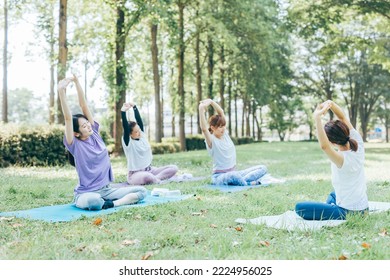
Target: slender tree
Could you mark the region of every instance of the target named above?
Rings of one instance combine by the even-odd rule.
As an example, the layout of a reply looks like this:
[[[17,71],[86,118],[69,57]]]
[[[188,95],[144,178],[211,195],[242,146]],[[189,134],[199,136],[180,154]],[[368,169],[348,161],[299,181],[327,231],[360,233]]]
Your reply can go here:
[[[7,100],[8,94],[8,41],[8,5],[7,0],[4,0],[4,32],[3,53],[3,82],[2,103],[2,121],[5,123],[9,122],[8,121],[8,98]]]

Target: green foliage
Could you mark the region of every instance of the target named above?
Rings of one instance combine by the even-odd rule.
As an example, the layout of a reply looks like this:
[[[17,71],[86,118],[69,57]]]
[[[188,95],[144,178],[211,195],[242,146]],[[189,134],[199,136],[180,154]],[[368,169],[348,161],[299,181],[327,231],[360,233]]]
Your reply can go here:
[[[151,143],[152,154],[160,154],[175,153],[179,151],[180,151],[180,145],[177,143]]]
[[[67,159],[63,141],[64,133],[63,128],[57,127],[24,127],[6,126],[0,130],[0,152],[2,156],[0,159],[0,167],[5,167],[9,165],[32,166],[48,166],[63,165]]]
[[[201,150],[206,149],[204,136],[200,135],[196,135],[194,136],[186,137],[186,147],[188,151],[197,150]]]

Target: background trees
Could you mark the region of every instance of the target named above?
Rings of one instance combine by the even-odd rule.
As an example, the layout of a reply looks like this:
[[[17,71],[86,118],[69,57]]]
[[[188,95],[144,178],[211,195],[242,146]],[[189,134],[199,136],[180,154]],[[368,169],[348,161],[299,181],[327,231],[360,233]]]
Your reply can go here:
[[[186,150],[186,134],[200,133],[197,123],[198,116],[197,107],[201,99],[212,98],[219,102],[226,111],[229,132],[236,137],[252,137],[259,140],[276,132],[280,140],[284,140],[301,125],[305,125],[309,139],[312,134],[309,114],[315,104],[326,99],[334,99],[345,105],[353,124],[359,127],[365,139],[376,124],[388,125],[390,51],[389,18],[390,7],[388,1],[323,0],[318,1],[230,0],[205,1],[165,0],[126,0],[66,1],[45,0],[41,1],[24,1],[22,5],[3,5],[2,29],[7,30],[7,14],[14,21],[22,14],[31,16],[30,24],[35,26],[37,34],[34,45],[40,46],[40,52],[29,50],[29,56],[44,56],[49,66],[47,72],[50,77],[45,95],[45,109],[35,114],[49,113],[47,117],[35,118],[51,124],[62,121],[61,114],[56,106],[54,81],[75,71],[84,78],[84,86],[88,101],[93,102],[94,110],[102,119],[103,125],[115,141],[114,152],[121,152],[120,138],[122,133],[119,112],[122,102],[132,100],[139,104],[150,139],[160,143],[164,137],[178,136],[181,150]],[[23,121],[17,114],[23,115],[22,109],[8,111],[7,81],[3,80],[2,120]],[[3,57],[3,75],[7,75],[7,62]],[[103,92],[103,98],[97,98],[96,90]],[[32,98],[35,107],[40,108],[39,101]],[[9,52],[3,39],[3,52]]]

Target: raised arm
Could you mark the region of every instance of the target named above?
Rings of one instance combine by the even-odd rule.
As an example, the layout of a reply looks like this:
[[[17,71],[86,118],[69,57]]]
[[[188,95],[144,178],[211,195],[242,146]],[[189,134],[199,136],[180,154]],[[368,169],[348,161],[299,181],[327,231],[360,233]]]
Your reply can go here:
[[[73,75],[73,79],[76,86],[77,93],[78,95],[79,105],[81,108],[83,113],[87,118],[91,125],[94,125],[94,120],[91,112],[89,108],[85,98],[85,94],[77,77],[74,73]]]
[[[123,136],[126,147],[127,146],[129,142],[130,138],[130,131],[127,118],[127,112],[132,106],[133,108],[133,104],[129,103],[124,103],[122,106],[121,110],[121,114],[123,131]]]
[[[145,131],[144,130],[143,122],[138,109],[134,103],[133,108],[135,119],[137,123],[141,130],[141,131]]]
[[[330,100],[329,100],[325,102],[329,102],[331,104],[330,108],[340,121],[344,122],[348,127],[350,129],[354,128],[353,127],[349,120],[346,116],[341,107],[334,102]]]
[[[68,144],[70,145],[72,144],[74,139],[73,124],[72,115],[66,99],[66,88],[73,80],[73,78],[65,78],[58,83],[58,87],[57,88],[61,104],[63,115],[64,113],[65,127],[65,137]]]
[[[344,159],[344,157],[334,149],[326,134],[321,118],[331,107],[332,106],[331,102],[325,102],[319,105],[318,105],[314,112],[313,111],[313,116],[315,120],[315,122],[317,133],[317,137],[321,148],[332,162],[338,167],[342,167]]]
[[[212,148],[212,139],[210,131],[209,131],[207,125],[208,127],[207,121],[205,116],[206,110],[207,107],[211,104],[210,100],[204,100],[200,102],[199,107],[199,119],[200,123],[199,124],[202,131],[205,137],[206,142],[209,148]]]
[[[225,118],[224,112],[222,108],[221,108],[219,104],[214,101],[210,99],[210,105],[214,108],[218,115],[223,116],[221,117]]]

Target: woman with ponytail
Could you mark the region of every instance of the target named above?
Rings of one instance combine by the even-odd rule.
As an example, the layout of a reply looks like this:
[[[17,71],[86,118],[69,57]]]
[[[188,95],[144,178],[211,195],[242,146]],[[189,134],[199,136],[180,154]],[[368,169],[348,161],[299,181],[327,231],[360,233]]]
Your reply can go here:
[[[321,148],[331,161],[332,183],[334,190],[328,197],[326,203],[314,202],[301,202],[296,205],[295,210],[298,215],[307,220],[337,220],[346,219],[347,214],[365,214],[368,210],[368,202],[366,180],[364,169],[364,164],[365,154],[362,137],[355,129],[347,118],[342,110],[337,104],[329,100],[317,106],[313,114],[317,131],[317,137]],[[339,120],[332,120],[323,125],[321,118],[328,110],[332,110]]]
[[[209,98],[200,102],[199,106],[200,126],[204,136],[207,150],[213,161],[213,167],[212,184],[217,185],[237,185],[241,186],[261,184],[260,180],[267,172],[267,168],[263,165],[254,166],[240,171],[236,170],[236,149],[226,129],[226,121],[223,109],[215,102]],[[217,114],[210,117],[208,125],[205,115],[206,109],[208,106],[212,106]]]
[[[109,185],[114,180],[109,156],[106,146],[98,131],[99,129],[99,123],[95,121],[89,109],[82,89],[77,77],[74,74],[73,77],[61,80],[58,85],[58,92],[65,121],[65,129],[64,144],[69,153],[69,161],[76,169],[79,179],[78,184],[74,190],[74,203],[78,208],[90,210],[96,210],[105,209],[128,204],[134,204],[141,200],[146,196],[147,190],[143,187],[132,187],[114,188]],[[83,114],[72,115],[66,97],[66,88],[71,82],[75,82],[79,104],[82,110]]]

